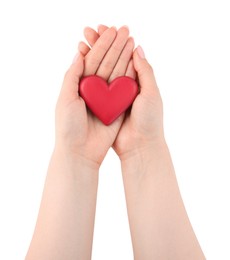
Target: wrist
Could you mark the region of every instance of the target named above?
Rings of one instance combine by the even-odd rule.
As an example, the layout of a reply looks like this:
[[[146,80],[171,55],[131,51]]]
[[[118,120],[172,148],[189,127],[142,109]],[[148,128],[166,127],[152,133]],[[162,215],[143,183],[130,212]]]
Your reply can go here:
[[[68,161],[69,165],[77,166],[83,168],[88,171],[94,173],[98,173],[100,165],[99,163],[83,155],[79,152],[74,151],[65,147],[66,146],[58,145],[56,144],[54,148],[53,155],[55,157],[59,160],[63,161]]]
[[[147,144],[143,145],[131,150],[126,152],[126,153],[119,157],[121,162],[122,169],[123,175],[127,172],[143,172],[148,166],[149,165],[153,163],[153,161],[158,161],[164,158],[167,153],[168,155],[168,148],[165,140],[163,136],[162,138],[156,139],[152,141]]]
[[[161,136],[161,137],[146,141],[142,141],[141,144],[139,144],[134,147],[132,145],[132,148],[127,150],[123,153],[119,154],[119,158],[121,162],[121,163],[125,163],[128,161],[137,160],[135,159],[140,159],[143,157],[149,156],[153,151],[157,151],[159,147],[163,147],[167,146],[164,136]]]

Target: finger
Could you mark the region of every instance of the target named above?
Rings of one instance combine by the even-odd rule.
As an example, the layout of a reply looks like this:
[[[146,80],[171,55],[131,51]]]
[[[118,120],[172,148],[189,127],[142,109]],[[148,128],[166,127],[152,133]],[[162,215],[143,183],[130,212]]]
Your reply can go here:
[[[91,47],[93,46],[98,39],[108,28],[107,26],[103,25],[99,25],[98,28],[98,32],[97,32],[91,28],[90,27],[86,27],[84,30],[84,35],[87,41]]]
[[[149,95],[150,94],[154,92],[157,88],[157,86],[153,71],[152,67],[151,66],[146,59],[142,48],[139,45],[134,52],[133,56],[134,66],[135,70],[136,70],[140,86],[141,93]]]
[[[89,27],[86,27],[84,30],[84,35],[90,46],[92,47],[98,39],[99,38],[99,34],[93,29]]]
[[[98,28],[98,33],[100,37],[108,28],[107,26],[103,25],[99,25]]]
[[[83,57],[84,55],[85,57],[90,50],[90,48],[86,43],[82,42],[79,42],[78,46],[78,50],[81,54],[82,52]]]
[[[89,27],[86,27],[84,30],[84,35],[87,41],[91,47],[93,46],[100,36],[101,35],[108,29],[108,27],[104,25],[99,25],[98,28],[98,34],[96,31]],[[78,48],[79,52],[81,52],[84,56],[88,53],[90,49],[88,45],[86,43],[82,42],[80,42]]]
[[[91,50],[86,56],[85,59],[85,67],[84,76],[92,75],[95,74],[99,67],[105,55],[109,49],[116,37],[117,33],[114,27],[110,28],[100,37]]]
[[[84,65],[82,53],[81,55],[80,53],[76,55],[72,64],[66,73],[64,79],[61,91],[61,96],[70,97],[76,97],[78,96],[78,92],[79,82],[81,77],[83,73]]]
[[[134,42],[133,38],[129,38],[116,64],[108,81],[110,82],[117,77],[122,76],[124,76],[126,72],[128,65],[132,55],[134,47]]]
[[[133,60],[132,58],[129,62],[125,75],[125,76],[130,77],[134,79],[136,79],[136,73],[133,62]]]
[[[106,54],[106,55],[103,60],[98,69],[96,74],[106,80],[109,78],[117,62],[128,39],[129,33],[129,31],[127,27],[122,27],[118,30],[117,35],[117,36],[113,43],[111,47]],[[100,39],[104,36],[106,32],[99,38]]]

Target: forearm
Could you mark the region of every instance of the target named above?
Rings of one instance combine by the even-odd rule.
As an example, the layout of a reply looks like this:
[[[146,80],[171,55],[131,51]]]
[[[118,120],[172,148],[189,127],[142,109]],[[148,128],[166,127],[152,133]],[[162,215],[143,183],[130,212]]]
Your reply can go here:
[[[134,151],[131,157],[126,159],[122,163],[122,169],[131,233],[135,258],[137,260],[166,259],[189,259],[193,260],[204,259],[204,256],[202,252],[186,213],[177,183],[172,162],[170,156],[167,146],[163,139],[158,141],[148,149],[137,152]]]
[[[63,260],[79,259],[86,260],[91,259],[92,242],[93,236],[94,220],[96,204],[96,199],[98,180],[98,173],[97,169],[82,158],[65,152],[56,148],[50,162],[46,180],[41,204],[38,218],[34,234],[26,259]]]

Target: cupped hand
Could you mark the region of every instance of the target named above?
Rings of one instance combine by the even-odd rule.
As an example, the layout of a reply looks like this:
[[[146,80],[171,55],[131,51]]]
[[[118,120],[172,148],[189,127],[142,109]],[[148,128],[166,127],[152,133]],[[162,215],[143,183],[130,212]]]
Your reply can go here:
[[[88,110],[84,101],[79,95],[79,83],[82,76],[97,75],[109,81],[118,76],[129,75],[131,70],[130,59],[132,55],[134,44],[133,39],[129,38],[129,30],[125,27],[120,28],[117,32],[114,27],[106,29],[101,37],[96,42],[92,48],[87,47],[87,51],[84,55],[80,52],[66,73],[63,84],[56,107],[56,146],[69,152],[74,153],[92,163],[97,167],[99,167],[108,150],[114,142],[121,125],[123,121],[124,115],[122,115],[114,122],[110,125],[106,126],[99,120]],[[90,29],[85,28],[85,33]]]
[[[124,121],[120,129],[116,139],[113,144],[113,148],[119,156],[121,160],[124,160],[144,150],[149,148],[158,141],[164,139],[163,126],[163,106],[159,90],[154,76],[153,69],[146,59],[142,48],[138,46],[133,53],[133,63],[130,69],[135,71],[130,74],[134,75],[137,74],[137,79],[140,88],[140,92],[133,103],[131,110],[127,111]],[[88,30],[85,36],[90,45],[92,46],[98,42],[101,36],[102,38],[107,27],[105,26],[99,26],[98,31]],[[84,55],[87,53],[87,46],[82,43],[79,46],[79,50],[81,50]]]

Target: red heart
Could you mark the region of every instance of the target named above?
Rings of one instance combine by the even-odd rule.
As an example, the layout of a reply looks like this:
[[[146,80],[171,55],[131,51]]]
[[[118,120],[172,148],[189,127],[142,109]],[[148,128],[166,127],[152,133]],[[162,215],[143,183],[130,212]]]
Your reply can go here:
[[[138,86],[135,80],[129,77],[123,76],[119,77],[112,81],[109,85],[105,80],[98,76],[93,75],[93,76],[84,77],[80,83],[79,92],[81,96],[84,100],[87,105],[94,114],[106,125],[110,124],[117,118],[131,105],[138,93]]]

